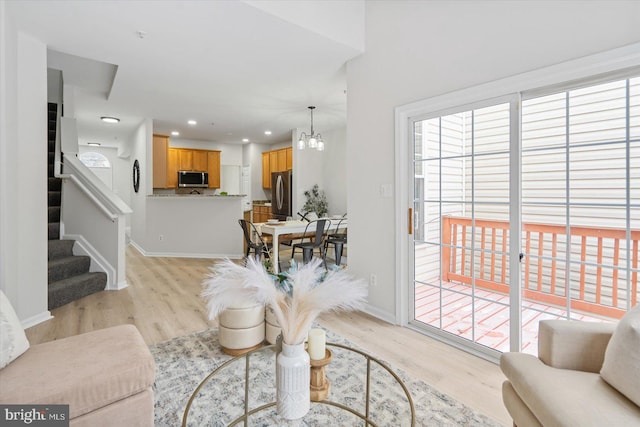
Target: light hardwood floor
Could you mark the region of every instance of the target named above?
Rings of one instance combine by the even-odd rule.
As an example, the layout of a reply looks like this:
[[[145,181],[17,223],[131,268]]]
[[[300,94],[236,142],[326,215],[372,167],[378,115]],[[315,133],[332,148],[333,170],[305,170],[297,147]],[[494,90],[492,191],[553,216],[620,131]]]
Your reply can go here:
[[[134,324],[139,329],[147,344],[151,345],[217,325],[215,321],[208,321],[204,301],[200,298],[201,282],[215,261],[207,259],[165,258],[146,258],[130,246],[127,250],[127,280],[130,286],[120,291],[103,291],[71,303],[52,311],[53,319],[28,329],[26,333],[31,345],[124,323]],[[350,312],[323,315],[320,320],[321,324],[377,356],[421,379],[443,392],[507,426],[511,421],[502,403],[500,388],[504,377],[496,365],[461,351],[408,329],[395,326],[363,313]]]

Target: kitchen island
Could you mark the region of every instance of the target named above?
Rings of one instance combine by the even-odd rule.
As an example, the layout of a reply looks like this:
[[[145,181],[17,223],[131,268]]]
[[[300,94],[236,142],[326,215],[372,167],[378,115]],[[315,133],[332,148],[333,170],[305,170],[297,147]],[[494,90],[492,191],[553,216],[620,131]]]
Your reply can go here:
[[[147,256],[185,257],[202,258],[241,258],[243,254],[243,235],[237,220],[243,218],[243,195],[234,195],[228,196],[205,194],[155,194],[146,196],[146,222],[139,226],[144,229],[144,242],[138,242],[139,239],[134,237],[134,244]]]

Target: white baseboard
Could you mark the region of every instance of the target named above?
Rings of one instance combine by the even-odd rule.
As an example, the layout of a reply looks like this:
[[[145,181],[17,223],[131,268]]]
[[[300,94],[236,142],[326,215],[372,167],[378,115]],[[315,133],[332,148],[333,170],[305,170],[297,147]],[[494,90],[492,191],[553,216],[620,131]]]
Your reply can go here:
[[[141,247],[135,241],[131,240],[129,243],[137,249],[140,253],[146,257],[161,257],[184,258],[200,258],[209,259],[218,258],[222,259],[226,258],[233,259],[241,259],[245,256],[242,254],[229,254],[207,253],[192,253],[170,252],[156,252],[146,251]]]
[[[22,327],[25,329],[54,318],[48,310],[23,320],[21,322]]]
[[[127,288],[129,286],[126,280],[119,282],[112,287],[111,286],[107,286],[106,290],[119,290]]]
[[[362,311],[370,315],[393,325],[397,325],[397,323],[394,315],[385,311],[379,309],[368,304],[366,304]]]

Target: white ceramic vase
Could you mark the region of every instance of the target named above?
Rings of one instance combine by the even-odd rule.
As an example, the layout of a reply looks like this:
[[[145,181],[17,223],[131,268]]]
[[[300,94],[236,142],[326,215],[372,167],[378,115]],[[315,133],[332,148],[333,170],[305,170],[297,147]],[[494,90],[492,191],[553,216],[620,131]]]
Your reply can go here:
[[[282,417],[289,420],[293,420],[298,419],[306,415],[310,408],[310,358],[304,347],[304,343],[293,345],[288,345],[282,342],[282,350],[277,357],[277,385],[277,413]]]

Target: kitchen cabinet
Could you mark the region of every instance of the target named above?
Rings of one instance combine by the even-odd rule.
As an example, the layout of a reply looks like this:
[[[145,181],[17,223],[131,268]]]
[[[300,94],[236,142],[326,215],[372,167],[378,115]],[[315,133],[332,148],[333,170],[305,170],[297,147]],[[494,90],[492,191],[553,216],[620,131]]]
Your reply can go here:
[[[271,189],[271,172],[279,172],[293,169],[292,154],[292,148],[290,147],[281,149],[268,151],[262,153],[262,176],[263,188],[267,189]]]
[[[164,135],[153,134],[153,188],[167,188],[168,172],[168,157],[169,137]]]
[[[182,170],[189,171],[195,170],[193,167],[193,150],[183,149],[178,149],[178,170]]]
[[[290,147],[286,149],[286,166],[285,170],[292,170],[293,168],[293,164],[292,155],[293,149]]]
[[[192,150],[193,160],[192,170],[197,171],[208,171],[208,150]]]
[[[253,223],[263,223],[267,221],[267,220],[271,218],[271,206],[262,205],[258,205],[254,204],[253,207]]]
[[[202,169],[207,171],[209,177],[208,188],[220,188],[220,151],[205,151],[206,157],[206,169]]]
[[[220,150],[205,150],[199,149],[177,148],[169,146],[169,137],[164,135],[153,134],[153,188],[177,188],[178,184],[178,170],[199,171],[206,171],[209,175],[209,183],[208,188],[220,188]]]
[[[277,151],[270,151],[269,154],[270,174],[278,171],[277,158]],[[272,185],[268,186],[271,187],[271,186]]]
[[[209,150],[179,148],[178,151],[178,170],[193,171],[207,171],[208,167],[208,154]]]
[[[284,150],[277,150],[276,152],[277,162],[277,167],[276,171],[285,171],[287,170],[286,157],[286,149]]]
[[[270,161],[268,152],[262,152],[262,184],[263,188],[271,188],[271,180]]]
[[[167,188],[176,188],[178,185],[178,172],[179,150],[175,148],[169,148],[167,158],[168,156],[167,173]]]

